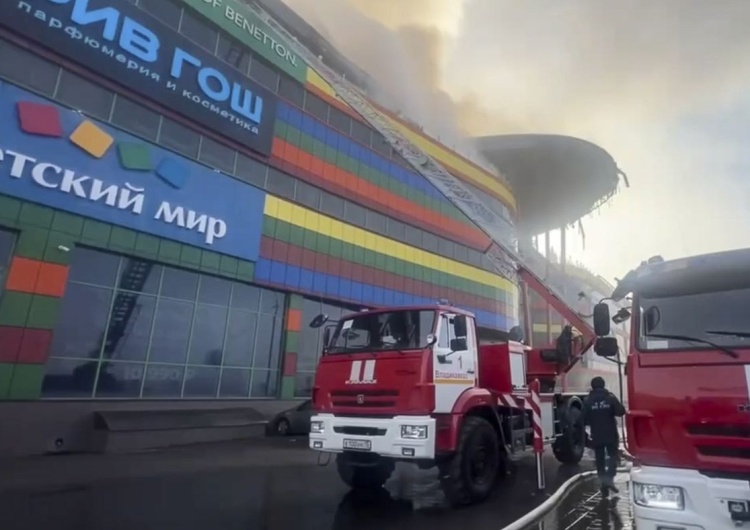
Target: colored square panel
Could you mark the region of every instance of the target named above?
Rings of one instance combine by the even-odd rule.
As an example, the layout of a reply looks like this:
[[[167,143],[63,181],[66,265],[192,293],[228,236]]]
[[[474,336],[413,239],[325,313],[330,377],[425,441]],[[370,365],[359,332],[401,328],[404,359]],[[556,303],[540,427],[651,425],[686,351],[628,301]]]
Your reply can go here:
[[[118,144],[118,153],[121,165],[125,169],[139,171],[149,171],[152,169],[150,149],[145,144],[137,143],[123,142]]]
[[[71,142],[95,158],[101,158],[113,144],[114,140],[111,136],[90,121],[85,121],[78,126],[70,137]]]
[[[42,262],[36,260],[19,257],[14,257],[6,281],[6,288],[10,291],[15,291],[29,293],[34,293]]]
[[[25,329],[19,351],[18,360],[18,364],[43,364],[47,361],[49,348],[52,336],[52,332],[48,330],[30,329]]]
[[[52,137],[62,137],[62,129],[59,112],[54,106],[30,102],[18,102],[17,109],[20,130],[29,134]]]
[[[172,158],[166,158],[160,162],[156,170],[156,174],[166,183],[176,189],[179,189],[183,187],[187,181],[188,171],[187,167],[183,164]]]
[[[286,353],[284,357],[284,366],[283,375],[286,376],[295,375],[297,368],[297,353]]]
[[[34,293],[48,296],[57,297],[62,297],[65,291],[68,275],[68,267],[63,265],[48,263],[41,263]]]
[[[0,326],[0,363],[16,363],[23,338],[24,328],[20,327]]]

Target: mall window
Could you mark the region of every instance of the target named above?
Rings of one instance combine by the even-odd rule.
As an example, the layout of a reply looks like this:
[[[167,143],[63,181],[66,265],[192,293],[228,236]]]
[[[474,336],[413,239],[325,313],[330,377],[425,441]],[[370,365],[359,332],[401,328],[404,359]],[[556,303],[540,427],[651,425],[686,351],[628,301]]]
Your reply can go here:
[[[293,200],[295,196],[295,191],[296,179],[274,168],[270,167],[269,166],[266,187],[267,191],[280,197]]]
[[[193,14],[188,10],[183,11],[180,27],[180,32],[194,42],[214,54],[216,52],[218,36],[218,31]]]
[[[223,33],[220,33],[217,48],[217,56],[224,61],[245,75],[249,74],[248,73],[251,57],[247,49],[235,39]]]
[[[5,283],[5,279],[12,255],[15,239],[15,233],[0,228],[0,294],[1,296]]]
[[[260,59],[254,56],[250,66],[250,77],[273,92],[277,92],[280,74],[276,70],[269,66]]]
[[[301,84],[292,78],[282,74],[280,78],[278,95],[300,108],[303,108],[305,97],[305,90]]]
[[[161,116],[151,110],[120,95],[116,95],[115,98],[114,108],[112,112],[112,123],[126,131],[153,142],[157,140],[158,133],[161,120]]]
[[[328,115],[329,105],[319,97],[312,94],[308,93],[305,99],[304,110],[311,115],[323,122],[326,123],[328,119]]]
[[[228,174],[233,174],[235,171],[235,159],[237,152],[233,149],[222,144],[210,138],[205,136],[201,137],[199,160],[214,168],[221,170]]]
[[[77,246],[73,253],[69,278],[53,337],[43,385],[43,398],[267,398],[277,396],[285,299],[281,293],[221,278]]]
[[[328,123],[334,128],[348,136],[351,134],[351,126],[352,118],[342,111],[330,105]]]
[[[109,121],[114,95],[112,92],[64,69],[60,78],[56,98],[66,105],[98,119]]]
[[[61,71],[60,67],[42,58],[7,41],[0,40],[0,76],[48,97],[53,95]]]
[[[266,177],[268,166],[246,155],[239,153],[237,157],[235,175],[240,179],[262,189],[266,187]]]
[[[181,7],[169,1],[159,0],[138,0],[137,4],[140,8],[149,13],[173,29],[178,30],[182,13]]]
[[[295,392],[295,397],[307,397],[311,395],[315,372],[320,355],[325,326],[318,328],[310,328],[309,324],[314,317],[322,313],[327,314],[329,318],[329,324],[333,324],[344,315],[358,310],[358,308],[341,305],[334,305],[318,300],[305,298],[303,302],[301,322],[302,326],[300,331]]]
[[[370,146],[372,134],[372,130],[366,125],[361,122],[356,120],[352,120],[351,127],[351,135],[353,139],[361,143],[366,146]]]
[[[302,181],[297,181],[295,195],[296,202],[318,211],[320,207],[321,197],[321,191],[318,189]]]
[[[159,135],[158,143],[165,147],[190,158],[197,159],[201,136],[194,131],[174,121],[163,117]]]

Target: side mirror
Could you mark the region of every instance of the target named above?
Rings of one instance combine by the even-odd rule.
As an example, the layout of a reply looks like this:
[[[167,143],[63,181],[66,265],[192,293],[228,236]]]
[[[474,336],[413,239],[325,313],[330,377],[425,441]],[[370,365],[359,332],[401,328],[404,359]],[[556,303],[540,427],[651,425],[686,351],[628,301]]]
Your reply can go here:
[[[328,315],[324,314],[319,314],[309,323],[309,327],[314,328],[319,328],[323,326],[328,320],[329,319]]]
[[[593,318],[594,324],[595,334],[600,337],[608,335],[610,332],[610,314],[608,304],[601,302],[594,306]]]
[[[508,333],[508,340],[521,343],[524,341],[524,329],[520,326],[513,326]]]
[[[632,316],[629,310],[625,308],[621,308],[612,318],[612,321],[616,324],[620,324],[628,320]]]
[[[466,338],[455,338],[450,341],[450,348],[452,352],[461,351],[467,350],[468,347]]]
[[[458,315],[454,317],[454,329],[456,337],[465,337],[468,335],[467,330],[467,320],[466,316],[462,315]],[[462,349],[466,349],[465,347]]]
[[[594,351],[598,356],[607,358],[616,357],[619,351],[619,345],[615,337],[599,337],[596,341],[594,347]]]

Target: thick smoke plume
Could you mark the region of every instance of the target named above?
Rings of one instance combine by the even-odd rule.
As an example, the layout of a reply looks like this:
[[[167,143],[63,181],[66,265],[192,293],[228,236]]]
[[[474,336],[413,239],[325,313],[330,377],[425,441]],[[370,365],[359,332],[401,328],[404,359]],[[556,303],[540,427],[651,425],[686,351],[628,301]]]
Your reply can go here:
[[[674,255],[742,245],[750,236],[750,222],[734,223],[726,212],[747,211],[742,198],[749,194],[748,178],[737,179],[738,168],[750,168],[745,146],[748,130],[724,124],[749,115],[750,101],[750,0],[435,0],[283,0],[379,82],[375,97],[424,126],[428,133],[466,153],[467,135],[533,132],[566,134],[590,140],[608,150],[630,177],[631,189],[587,226],[587,264],[611,277],[652,254]],[[710,134],[703,134],[703,121],[720,114]],[[685,226],[700,226],[701,233],[685,236]],[[617,240],[630,242],[625,245],[611,245],[616,230]],[[637,222],[622,223],[626,217]]]

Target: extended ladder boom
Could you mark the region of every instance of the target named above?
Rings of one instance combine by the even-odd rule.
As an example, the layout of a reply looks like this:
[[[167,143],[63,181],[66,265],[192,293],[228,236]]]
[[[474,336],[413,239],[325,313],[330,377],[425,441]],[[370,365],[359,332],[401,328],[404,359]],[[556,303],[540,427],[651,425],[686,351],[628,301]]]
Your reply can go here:
[[[562,297],[540,279],[524,265],[517,251],[514,226],[485,205],[472,191],[437,162],[414,145],[383,116],[360,92],[356,87],[326,65],[281,25],[258,6],[250,4],[250,8],[265,22],[287,40],[290,47],[324,78],[339,96],[388,141],[392,148],[400,154],[416,171],[426,178],[475,224],[492,239],[492,243],[484,253],[499,273],[512,281],[523,280],[585,335],[588,341],[594,335],[592,327],[563,301]]]

